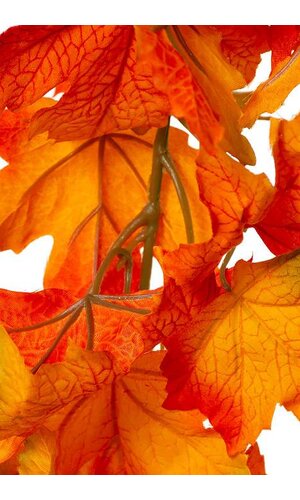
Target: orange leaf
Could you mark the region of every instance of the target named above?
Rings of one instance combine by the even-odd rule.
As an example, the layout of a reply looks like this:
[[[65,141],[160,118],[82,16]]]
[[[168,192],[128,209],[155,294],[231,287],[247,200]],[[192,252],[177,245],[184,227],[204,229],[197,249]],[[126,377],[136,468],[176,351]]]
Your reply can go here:
[[[168,352],[163,364],[163,371],[168,377],[168,397],[165,404],[166,408],[187,409],[199,408],[210,420],[215,429],[222,435],[227,444],[228,451],[233,454],[244,450],[248,443],[253,444],[262,429],[269,428],[276,403],[281,403],[292,400],[299,393],[300,387],[299,328],[299,273],[300,257],[298,252],[256,264],[247,263],[240,261],[234,268],[232,280],[232,292],[228,292],[215,299],[203,310],[195,329],[193,325],[180,335],[173,336],[166,342]]]
[[[24,475],[49,475],[53,474],[53,463],[56,449],[55,434],[44,429],[26,439],[25,445],[18,458],[19,465],[18,470],[19,474]]]
[[[221,51],[220,44],[220,38],[214,29],[206,27],[193,27],[182,26],[167,29],[170,41],[162,30],[156,33],[146,32],[143,28],[139,33],[141,60],[151,60],[154,84],[163,92],[167,94],[170,101],[172,114],[180,118],[184,118],[193,133],[198,137],[205,148],[212,153],[219,142],[223,148],[231,153],[245,163],[251,164],[255,163],[255,155],[250,145],[245,137],[241,135],[241,129],[239,122],[241,111],[232,94],[232,89],[244,86],[245,82],[241,74],[227,62]]]
[[[18,348],[27,365],[33,367],[47,351],[56,338],[64,324],[69,320],[70,314],[55,322],[31,330],[25,328],[40,323],[45,322],[62,313],[76,303],[77,299],[65,291],[56,289],[50,289],[35,293],[12,292],[4,290],[0,291],[0,320],[10,332],[10,336]],[[144,351],[150,349],[160,341],[160,334],[156,332],[150,332],[147,327],[148,316],[137,314],[135,310],[155,311],[159,304],[161,295],[158,290],[150,298],[147,294],[144,299],[142,293],[125,300],[116,300],[110,299],[108,305],[113,304],[120,307],[127,307],[130,311],[114,310],[103,305],[94,304],[92,307],[94,319],[94,349],[98,351],[106,351],[110,353],[119,368],[126,371],[134,360]],[[46,361],[53,362],[63,360],[67,347],[68,338],[72,339],[76,344],[82,347],[86,347],[88,334],[86,313],[84,309],[76,322],[72,324],[57,346]]]
[[[247,466],[248,466],[251,472],[251,475],[266,475],[264,459],[264,456],[260,454],[260,451],[257,443],[256,443],[248,449],[246,453],[248,456]]]
[[[191,131],[198,137],[204,147],[212,151],[222,138],[223,134],[223,128],[219,122],[205,95],[186,64],[184,60],[170,43],[166,34],[162,31],[155,33],[143,28],[138,30],[138,39],[140,43],[140,57],[142,61],[151,61],[153,74],[153,79],[155,84],[161,91],[167,95],[170,102],[171,113],[178,118],[184,118]]]
[[[0,334],[1,338],[0,399],[0,439],[6,439],[15,436],[26,436],[31,434],[36,428],[40,427],[49,415],[64,408],[68,404],[88,395],[104,384],[108,382],[113,375],[111,367],[111,363],[104,353],[85,352],[73,344],[69,348],[66,362],[42,366],[36,375],[32,375],[26,366],[17,348],[1,326]],[[14,379],[14,385],[8,382]]]
[[[0,440],[10,438],[18,434],[15,429],[16,425],[23,417],[23,410],[25,406],[25,402],[29,400],[34,393],[33,382],[33,377],[26,367],[22,358],[16,346],[7,334],[2,326],[0,326],[0,417]],[[14,382],[12,385],[12,379]]]
[[[276,169],[276,191],[274,199],[265,216],[255,227],[258,233],[272,252],[277,255],[291,251],[300,247],[300,174],[299,170],[300,152],[300,143],[299,139],[300,127],[300,116],[298,116],[291,121],[280,120],[272,120],[271,125],[271,139]]]
[[[103,474],[249,474],[244,456],[228,457],[223,442],[215,431],[203,429],[199,412],[170,412],[163,409],[161,404],[165,396],[164,386],[166,381],[161,375],[158,368],[164,353],[152,352],[139,359],[129,374],[123,377],[118,377],[112,385],[103,387],[96,393],[80,402],[65,419],[58,434],[58,447],[56,465],[56,474],[76,474],[89,462],[90,473]]]
[[[14,436],[11,437],[6,439],[0,440],[0,464],[7,461],[13,457],[20,449],[24,440],[22,437]],[[1,473],[1,467],[0,469],[0,475]]]
[[[69,289],[77,295],[86,292],[93,278],[94,268],[98,266],[119,233],[147,203],[147,184],[151,171],[154,130],[150,132],[141,139],[132,133],[113,134],[102,139],[103,159],[98,162],[98,141],[54,143],[43,135],[27,141],[30,113],[27,108],[25,112],[13,114],[6,110],[0,122],[0,153],[10,164],[0,172],[0,182],[3,187],[0,208],[0,250],[9,249],[19,252],[34,239],[49,233],[54,237],[54,245],[46,271],[45,286]],[[209,210],[199,201],[198,189],[195,175],[196,166],[195,162],[196,152],[187,146],[187,135],[171,127],[169,146],[172,157],[189,197],[196,241],[206,241],[212,236]],[[175,248],[181,242],[186,242],[185,229],[176,192],[169,175],[165,173],[163,181],[161,201],[162,209],[157,241],[165,248]],[[130,203],[128,203],[128,191],[130,187]],[[45,104],[41,100],[39,107]],[[117,293],[122,293],[122,287]]]
[[[220,144],[221,148],[230,153],[244,164],[255,164],[256,158],[253,150],[249,142],[241,133],[242,129],[239,123],[241,113],[241,109],[233,95],[233,90],[245,86],[245,81],[241,73],[228,63],[221,50],[221,38],[219,33],[213,28],[206,26],[181,26],[177,28],[176,37],[176,41],[178,49],[190,67],[197,81],[201,87],[215,113],[218,117],[221,124],[224,128],[224,137]],[[185,43],[181,42],[184,38]]]
[[[208,243],[189,245],[181,244],[179,249],[169,252],[165,252],[161,258],[162,265],[166,275],[175,279],[176,283],[182,284],[191,280],[202,280],[211,273],[218,264],[222,256],[231,248],[239,243],[242,239],[243,230],[247,227],[256,223],[263,217],[274,197],[274,189],[264,174],[254,175],[243,166],[219,150],[218,156],[210,156],[202,149],[197,160],[197,175],[201,201],[207,206],[210,211],[213,229],[213,237]]]
[[[299,29],[296,27],[281,26],[275,27],[273,26],[270,31],[270,47],[272,50],[272,70],[269,78],[258,86],[244,107],[244,112],[240,122],[242,127],[251,127],[259,116],[265,112],[272,113],[277,110],[289,94],[300,82],[299,74],[300,68],[300,55],[299,40],[300,42]]]
[[[221,36],[220,46],[224,55],[230,64],[236,68],[244,77],[246,82],[248,83],[254,78],[257,67],[261,60],[261,54],[269,50],[268,37],[269,31],[267,26],[242,26],[217,26],[212,28],[219,32]]]
[[[296,49],[298,44],[300,40],[300,33],[299,26],[292,25],[286,26],[279,25],[277,26],[270,26],[270,45],[272,52],[272,70],[274,70],[278,64],[282,61],[287,57],[292,55],[293,51]]]
[[[223,441],[215,431],[203,429],[199,412],[170,412],[163,409],[161,404],[165,396],[165,380],[157,369],[165,353],[150,353],[137,361],[132,371],[126,376],[116,376],[108,358],[104,353],[85,352],[74,345],[70,346],[66,360],[61,363],[43,366],[35,376],[27,372],[15,346],[6,334],[1,332],[1,353],[3,359],[1,376],[1,401],[7,394],[5,412],[0,406],[1,436],[20,435],[28,436],[24,448],[19,456],[19,473],[24,474],[63,474],[80,473],[89,461],[88,470],[93,473],[136,474],[215,474],[249,474],[245,456],[228,457]],[[29,393],[3,392],[3,383],[17,368],[25,371],[17,382],[22,389],[27,388],[27,378],[31,384]],[[73,403],[57,431],[50,431],[43,427],[48,417],[65,408]],[[18,417],[16,412],[17,406],[20,412]]]
[[[192,283],[188,282],[181,285],[176,284],[175,280],[171,278],[166,278],[163,289],[160,303],[157,309],[147,317],[144,327],[149,338],[159,338],[164,345],[167,340],[171,336],[184,334],[188,324],[189,327],[194,326],[201,320],[201,312],[211,301],[224,292],[223,288],[218,286],[216,280],[215,276],[212,272],[207,278],[200,278]]]
[[[21,107],[32,103],[42,96],[49,90],[67,81],[70,87],[54,107],[38,111],[33,120],[32,133],[48,131],[50,137],[60,140],[74,140],[95,137],[109,132],[137,127],[165,126],[168,113],[168,106],[165,97],[154,88],[151,81],[148,65],[144,64],[140,71],[136,73],[136,44],[133,26],[82,26],[19,26],[11,28],[0,36],[0,105],[2,109],[6,106],[12,110],[17,110]]]

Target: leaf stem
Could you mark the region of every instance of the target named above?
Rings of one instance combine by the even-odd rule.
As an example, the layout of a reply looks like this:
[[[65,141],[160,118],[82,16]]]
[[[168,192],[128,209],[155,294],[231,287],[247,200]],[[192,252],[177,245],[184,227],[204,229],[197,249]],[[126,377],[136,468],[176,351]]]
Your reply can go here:
[[[7,332],[10,333],[16,333],[35,330],[52,324],[63,319],[68,316],[73,312],[78,310],[82,305],[85,299],[81,299],[62,312],[57,315],[42,322],[18,328],[7,328]]]
[[[152,292],[154,293],[139,295],[131,295],[133,294],[126,295],[128,294],[120,295],[108,295],[102,294],[98,296],[94,294],[94,297],[99,297],[104,300],[122,300],[122,301],[126,300],[137,301],[146,299],[150,299],[154,296],[159,294],[158,292],[154,291]]]
[[[159,202],[163,170],[163,166],[162,157],[166,154],[167,150],[169,127],[169,121],[167,126],[157,130],[156,137],[154,142],[153,151],[152,171],[151,173],[149,191],[149,202],[146,208],[147,210],[147,231],[145,238],[144,248],[142,261],[140,287],[141,290],[149,288],[152,267],[153,249],[155,241],[159,218],[160,208]]]
[[[85,300],[86,321],[87,323],[87,332],[88,330],[87,339],[86,350],[93,350],[94,344],[94,338],[95,328],[94,319],[91,302],[89,296],[87,296]]]
[[[122,248],[122,246],[133,233],[140,227],[145,224],[146,216],[143,210],[125,227],[113,244],[105,257],[102,262],[97,272],[93,283],[90,290],[92,294],[97,294],[100,288],[104,275],[112,260],[115,256],[119,254],[123,255],[127,257],[129,253],[126,249]]]
[[[133,313],[140,314],[142,315],[149,314],[151,311],[147,309],[139,308],[134,308],[119,304],[115,304],[106,300],[102,299],[102,295],[96,296],[98,295],[89,295],[89,300],[94,304],[95,304],[111,309]]]
[[[181,51],[178,45],[174,39],[174,37],[172,31],[173,31],[179,43],[184,51],[197,68],[203,73],[206,74],[206,72],[204,68],[201,64],[192,50],[188,45],[181,32],[178,26],[172,26],[172,28],[166,28],[166,31],[170,41],[174,47],[174,48],[178,50],[179,54]]]
[[[55,349],[58,344],[70,327],[75,323],[79,316],[82,310],[82,306],[74,312],[66,322],[60,330],[57,336],[43,356],[40,359],[36,365],[32,368],[31,373],[35,374],[41,366],[49,357]]]
[[[225,290],[230,291],[232,290],[230,285],[226,277],[226,269],[229,262],[236,248],[237,247],[233,247],[225,256],[221,266],[220,269],[220,280],[222,285]]]
[[[178,198],[180,204],[185,226],[186,234],[188,243],[194,243],[194,234],[193,223],[190,208],[189,202],[182,182],[176,168],[175,164],[170,155],[168,151],[162,158],[163,164],[165,169],[169,175],[175,187]]]

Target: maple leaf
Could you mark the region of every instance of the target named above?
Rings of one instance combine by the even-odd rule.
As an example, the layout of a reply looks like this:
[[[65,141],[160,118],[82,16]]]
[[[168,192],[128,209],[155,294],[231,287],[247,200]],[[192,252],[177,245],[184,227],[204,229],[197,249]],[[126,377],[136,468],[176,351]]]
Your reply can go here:
[[[155,311],[147,317],[144,327],[149,338],[160,338],[162,343],[165,344],[168,338],[175,335],[179,337],[186,332],[187,325],[191,328],[196,325],[201,318],[201,312],[211,301],[224,292],[224,288],[219,286],[214,273],[210,273],[206,278],[192,281],[192,283],[186,282],[180,285],[172,278],[165,278],[164,285],[160,302]]]
[[[31,133],[49,132],[50,137],[61,140],[80,140],[101,135],[113,131],[141,127],[148,129],[153,126],[159,127],[165,125],[169,113],[167,99],[154,88],[150,78],[149,64],[145,63],[138,73],[136,69],[136,44],[133,26],[19,26],[11,28],[0,36],[0,106],[3,110],[5,106],[14,111],[34,102],[57,85],[67,82],[69,87],[57,104],[50,109],[40,109],[33,119]]]
[[[246,454],[231,458],[227,455],[224,442],[214,430],[202,428],[202,418],[198,411],[184,412],[170,412],[160,407],[165,395],[165,380],[158,368],[165,353],[152,352],[140,358],[127,375],[122,376],[113,371],[111,362],[104,353],[85,352],[71,343],[65,362],[43,366],[35,376],[27,370],[17,349],[2,328],[1,333],[1,352],[2,362],[0,400],[1,437],[22,436],[26,438],[23,448],[17,453],[19,474],[66,474],[79,473],[108,474],[162,474],[166,473],[181,474],[249,474]],[[4,386],[13,372],[23,377],[18,380],[19,390],[7,391]]]
[[[19,26],[0,34],[0,155],[9,163],[1,170],[0,249],[20,251],[34,239],[50,233],[55,241],[46,272],[44,291],[29,294],[0,290],[0,367],[0,474],[266,474],[256,439],[263,428],[269,428],[276,403],[280,403],[300,418],[299,279],[299,116],[290,122],[271,119],[271,139],[276,167],[276,185],[274,189],[264,175],[254,175],[243,166],[255,162],[254,150],[242,134],[242,126],[250,126],[262,112],[276,109],[299,81],[299,27],[295,26]],[[246,228],[254,227],[274,253],[281,256],[258,264],[240,262],[232,269],[225,269]],[[253,93],[239,92],[253,77],[264,52],[272,50],[272,75]],[[200,141],[200,152],[188,148],[187,135],[169,127],[170,115],[177,116]],[[164,288],[149,292],[152,257],[156,256],[164,271]],[[40,98],[53,88],[58,100]],[[148,352],[160,342],[168,352]],[[214,428],[205,430],[206,416]],[[226,253],[219,272],[216,267]]]
[[[300,368],[298,338],[299,330],[299,268],[300,260],[299,251],[257,264],[246,263],[241,261],[234,268],[232,278],[232,292],[228,292],[215,299],[202,311],[196,328],[188,328],[180,335],[170,337],[165,343],[169,350],[162,366],[164,374],[168,376],[168,397],[165,403],[165,408],[188,409],[199,408],[210,420],[215,429],[224,437],[230,455],[244,450],[248,443],[254,443],[261,430],[265,428],[269,428],[276,403],[283,403],[291,400],[299,394],[300,382]]]
[[[298,138],[300,130],[300,116],[298,116],[291,121],[279,120],[272,120],[271,125],[271,145],[272,143],[276,170],[276,192],[273,201],[268,210],[265,216],[259,223],[254,226],[258,233],[272,252],[277,255],[295,250],[300,247],[300,174],[299,170],[300,160],[300,143]]]
[[[191,245],[181,244],[178,249],[168,252],[163,252],[159,259],[166,275],[175,279],[177,284],[181,284],[196,280],[202,280],[212,272],[218,264],[222,256],[231,248],[241,242],[244,229],[257,223],[265,214],[274,196],[275,191],[264,174],[255,175],[250,172],[242,165],[225,154],[219,151],[217,156],[212,156],[201,150],[197,159],[197,176],[201,201],[208,207],[211,216],[213,231],[213,236],[210,241]]]
[[[269,26],[227,26],[216,26],[210,27],[221,35],[220,46],[222,51],[228,62],[238,70],[244,77],[246,82],[249,83],[254,78],[257,67],[261,61],[261,54],[269,50],[269,45],[268,41],[269,37]]]
[[[161,375],[158,368],[164,353],[150,353],[139,360],[128,375],[114,379],[111,384],[102,384],[94,393],[79,400],[66,416],[56,431],[57,448],[55,453],[49,451],[49,445],[46,451],[49,471],[55,457],[54,469],[56,474],[78,474],[89,463],[89,474],[160,474],[164,473],[181,474],[249,474],[246,464],[246,457],[241,456],[231,459],[227,456],[223,441],[215,431],[203,429],[199,412],[169,412],[160,407],[165,395],[164,387],[165,379]],[[29,438],[29,451],[26,444],[21,455],[23,466],[34,456],[39,456],[41,446],[38,441],[34,451],[31,438]],[[53,432],[50,436],[50,447],[53,442]],[[31,473],[38,473],[33,469]]]
[[[51,364],[42,366],[36,375],[33,375],[25,365],[24,361],[17,347],[2,326],[0,330],[1,342],[1,362],[0,375],[1,379],[0,402],[0,439],[6,439],[16,436],[27,436],[42,425],[45,419],[53,413],[62,409],[67,405],[95,391],[113,375],[109,358],[103,353],[84,352],[73,343],[70,347],[67,360],[62,364]],[[16,377],[13,389],[9,382],[12,377]]]
[[[299,39],[299,26],[247,26],[243,25],[239,26],[226,26],[213,26],[212,29],[219,33],[221,37],[220,45],[223,53],[226,58],[244,77],[246,82],[250,83],[255,76],[256,69],[261,61],[261,54],[271,50],[272,64],[272,70],[275,70],[276,66],[286,58],[291,56],[293,51],[297,46]]]
[[[140,44],[140,57],[142,61],[151,60],[154,84],[169,97],[172,114],[180,118],[184,118],[192,133],[198,137],[201,143],[211,154],[218,143],[225,149],[245,163],[251,164],[255,163],[255,155],[246,138],[242,136],[239,121],[241,111],[232,94],[232,89],[244,86],[245,82],[240,73],[230,66],[222,54],[219,44],[219,40],[214,31],[204,27],[181,27],[168,28],[168,35],[172,44],[164,32],[152,33],[141,28],[138,37]]]
[[[96,473],[159,474],[248,474],[243,456],[239,456],[228,460],[223,442],[214,430],[204,430],[201,424],[201,417],[198,412],[169,412],[160,407],[165,395],[164,387],[165,381],[159,371],[159,365],[165,353],[148,353],[137,361],[128,375],[116,379],[108,394],[98,393],[83,401],[66,419],[58,433],[58,450],[56,460],[56,473],[75,473],[86,459],[91,460],[94,455]],[[101,419],[97,426],[93,425],[94,420],[98,421],[100,413]],[[84,432],[78,434],[77,429],[85,428]],[[77,433],[77,441],[71,437]]]
[[[89,335],[88,331],[87,310],[82,302],[81,309],[79,300],[66,291],[58,289],[49,289],[34,293],[16,292],[0,290],[0,321],[9,330],[11,339],[14,341],[27,365],[33,367],[51,350],[45,361],[52,363],[63,359],[67,348],[68,339],[71,338],[78,346],[87,347]],[[132,362],[143,352],[150,349],[160,341],[160,336],[159,332],[150,331],[147,326],[148,321],[145,314],[154,312],[160,303],[160,290],[151,294],[126,296],[123,300],[117,297],[95,296],[96,303],[91,305],[93,317],[93,343],[95,351],[104,351],[109,352],[119,369],[128,370]],[[72,320],[72,316],[77,309],[79,316]],[[56,346],[56,340],[60,335],[60,331],[64,333]],[[68,330],[64,330],[69,321]]]
[[[138,39],[140,42],[140,57],[141,61],[150,60],[152,65],[153,77],[155,85],[168,96],[173,116],[185,119],[190,129],[199,139],[202,145],[212,151],[221,139],[223,135],[223,127],[222,127],[210,106],[205,95],[190,71],[184,60],[170,43],[166,34],[162,31],[156,34],[141,28],[138,32]]]
[[[285,26],[279,26],[270,28],[270,47],[272,51],[272,70],[268,79],[264,82],[260,84],[250,97],[245,106],[243,111],[243,115],[240,121],[241,127],[251,127],[259,116],[265,112],[272,113],[277,110],[289,94],[300,82],[299,76],[300,60],[300,50],[299,46],[300,38],[300,32],[298,27],[293,26],[289,27]]]
[[[54,238],[54,246],[46,269],[45,287],[67,288],[77,295],[82,295],[91,283],[95,270],[120,232],[146,204],[148,192],[146,183],[150,175],[154,134],[152,130],[142,139],[132,133],[113,134],[103,137],[100,147],[104,157],[98,162],[98,141],[53,143],[42,134],[28,141],[28,130],[32,113],[50,100],[42,101],[32,108],[15,114],[5,111],[0,122],[0,153],[10,164],[0,172],[0,180],[3,187],[0,208],[0,250],[10,249],[19,252],[34,239],[45,234],[51,234]],[[169,146],[170,152],[189,199],[191,214],[194,221],[194,232],[196,241],[207,241],[212,235],[209,211],[199,200],[197,184],[195,174],[196,166],[195,162],[196,152],[188,147],[186,134],[171,127]],[[165,173],[162,186],[160,221],[157,242],[165,248],[173,249],[186,239],[185,227],[175,187],[169,175]],[[141,257],[137,252],[134,257],[137,264]],[[130,203],[128,203],[128,187],[130,187]]]

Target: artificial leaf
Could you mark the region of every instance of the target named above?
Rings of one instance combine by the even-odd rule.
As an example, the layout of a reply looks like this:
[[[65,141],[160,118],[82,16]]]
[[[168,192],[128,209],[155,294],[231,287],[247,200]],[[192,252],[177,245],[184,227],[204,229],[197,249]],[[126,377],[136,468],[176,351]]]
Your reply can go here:
[[[18,348],[27,365],[33,367],[47,351],[54,342],[61,330],[75,310],[74,306],[78,300],[68,292],[57,289],[49,289],[37,293],[13,292],[4,290],[0,291],[0,320],[10,332],[10,336]],[[161,296],[160,290],[144,297],[142,293],[120,300],[113,300],[113,296],[105,303],[92,305],[94,328],[94,349],[98,351],[106,351],[110,353],[118,367],[126,371],[134,360],[143,352],[150,349],[160,341],[160,333],[154,331],[150,332],[147,325],[148,321],[146,313],[154,312],[159,305]],[[69,328],[46,361],[53,362],[62,360],[65,354],[69,337],[80,347],[87,346],[88,331],[86,309],[84,309],[77,320]],[[55,316],[59,316],[58,321],[50,322]],[[144,314],[137,314],[143,309]],[[60,317],[65,311],[69,313]],[[38,327],[30,329],[34,324]],[[122,307],[127,309],[122,311]],[[112,306],[116,308],[112,310]]]
[[[300,248],[300,142],[298,138],[300,131],[300,115],[290,121],[271,120],[271,145],[272,143],[276,170],[276,192],[273,201],[264,217],[254,226],[258,233],[272,252],[277,255]]]
[[[1,338],[0,358],[0,440],[14,436],[14,432],[8,435],[3,432],[7,424],[13,426],[12,422],[22,418],[22,412],[24,401],[30,399],[32,392],[32,376],[25,366],[22,358],[16,346],[8,336],[3,327],[0,325],[0,340]],[[14,382],[12,385],[12,379]]]
[[[55,434],[43,429],[37,433],[30,436],[26,440],[24,448],[19,455],[18,460],[19,464],[18,469],[19,474],[24,475],[48,475],[53,474],[53,459],[56,447]]]
[[[0,475],[17,475],[19,474],[18,469],[18,453],[16,453],[9,459],[2,463],[0,463]]]
[[[0,440],[0,464],[7,461],[17,453],[20,449],[24,440],[22,437],[14,436],[11,437],[6,439]],[[1,473],[1,468],[0,470],[0,475]]]
[[[37,428],[41,426],[49,415],[64,408],[68,404],[92,393],[103,385],[108,383],[113,374],[109,358],[103,353],[97,353],[85,352],[73,344],[69,348],[66,362],[42,366],[37,374],[33,375],[25,365],[15,345],[5,331],[1,328],[1,355],[2,359],[0,377],[1,384],[0,395],[0,420],[1,424],[0,431],[0,439],[5,439],[17,436],[28,436]],[[9,376],[14,377],[16,382],[13,389],[6,381]]]
[[[55,243],[46,268],[45,290],[31,294],[0,290],[0,411],[0,474],[42,475],[57,474],[265,474],[264,461],[256,441],[262,429],[269,428],[276,403],[300,416],[299,261],[299,116],[289,122],[271,119],[271,138],[276,170],[276,185],[274,189],[264,175],[253,175],[245,165],[256,163],[252,147],[242,133],[242,126],[251,126],[260,114],[277,108],[299,81],[299,26],[18,26],[0,35],[0,154],[6,163],[1,165],[0,248],[19,252],[37,237],[52,234]],[[277,258],[257,264],[240,262],[232,269],[225,268],[248,227],[254,227]],[[253,79],[263,53],[271,50],[271,76],[252,93],[243,87]],[[164,287],[153,291],[147,290],[153,254],[158,260],[164,272]],[[169,127],[171,114],[200,140],[200,152],[188,148],[187,135]],[[158,343],[164,352],[150,352]],[[54,100],[42,97],[51,89]]]
[[[276,66],[286,58],[291,56],[298,44],[299,38],[299,27],[291,25],[287,26],[278,25],[272,26],[230,26],[217,26],[211,27],[221,35],[221,48],[224,55],[231,65],[240,71],[248,84],[254,78],[257,67],[261,61],[261,54],[271,50],[272,64],[272,70],[275,70]]]
[[[49,90],[66,81],[70,87],[56,105],[50,109],[39,110],[33,120],[32,133],[49,132],[49,136],[61,140],[80,140],[105,134],[113,131],[141,127],[164,126],[169,112],[166,98],[154,88],[150,78],[149,64],[145,64],[136,72],[136,41],[133,26],[20,26],[11,28],[0,36],[0,101],[2,110],[5,106],[14,111],[37,100]]]
[[[152,65],[153,77],[154,82],[158,88],[168,96],[170,103],[172,114],[177,117],[185,120],[191,131],[201,141],[201,145],[211,151],[220,141],[223,135],[223,128],[209,104],[205,95],[186,64],[184,60],[171,44],[168,39],[167,35],[162,31],[155,33],[143,28],[139,30],[140,52],[141,61],[150,60]]]
[[[257,223],[265,214],[274,196],[275,192],[265,174],[255,175],[250,172],[242,165],[220,151],[217,156],[212,156],[201,150],[197,159],[197,176],[201,201],[209,208],[212,220],[213,236],[209,242],[191,245],[181,244],[179,248],[169,252],[164,252],[160,259],[165,273],[176,280],[179,285],[189,281],[203,279],[211,273],[218,264],[222,256],[231,248],[241,242],[244,228]]]
[[[264,457],[260,452],[257,442],[247,450],[246,453],[248,456],[247,466],[248,466],[250,470],[252,475],[266,475],[264,459]]]
[[[88,461],[96,474],[249,474],[244,456],[229,458],[223,442],[215,431],[204,429],[201,424],[201,417],[198,412],[169,412],[160,407],[165,395],[164,387],[165,381],[158,368],[164,353],[153,352],[144,356],[137,361],[129,374],[117,378],[111,386],[102,387],[98,392],[78,403],[66,418],[58,434],[58,448],[56,462],[56,474],[76,474]]]
[[[144,326],[146,332],[149,338],[159,338],[164,345],[168,338],[174,335],[180,336],[186,331],[187,325],[191,325],[195,326],[201,318],[201,312],[211,301],[224,292],[223,288],[218,286],[216,278],[214,273],[210,273],[208,277],[195,280],[191,283],[187,282],[180,285],[172,278],[165,278],[160,304],[154,312],[148,316]]]
[[[275,59],[276,64],[267,80],[259,85],[245,105],[243,115],[240,121],[242,127],[251,127],[259,116],[265,112],[272,113],[277,110],[291,92],[300,82],[299,74],[300,68],[300,56],[299,39],[297,38],[295,45],[288,55],[282,60],[282,49]]]
[[[167,94],[170,100],[172,112],[175,116],[185,119],[191,130],[200,140],[209,152],[213,152],[215,146],[219,143],[225,149],[245,163],[251,164],[255,163],[255,155],[250,145],[245,137],[241,135],[241,129],[239,122],[241,111],[232,94],[232,90],[244,86],[245,82],[241,74],[227,62],[220,49],[220,40],[215,31],[207,27],[192,27],[183,26],[168,28],[170,42],[164,32],[153,33],[149,32],[141,37],[141,51],[146,51],[143,60],[151,60],[154,82],[159,89]]]
[[[103,158],[98,165],[98,141],[54,143],[43,135],[28,141],[26,137],[30,120],[30,109],[18,114],[4,112],[0,125],[0,153],[10,164],[0,172],[0,180],[3,187],[0,208],[1,235],[0,250],[11,249],[19,253],[33,239],[49,233],[54,237],[54,246],[46,269],[45,286],[70,289],[75,294],[86,292],[95,272],[95,262],[99,264],[120,232],[147,203],[147,182],[151,171],[154,131],[150,132],[142,139],[132,133],[110,135],[102,138]],[[209,211],[199,200],[195,171],[196,152],[187,146],[187,134],[171,128],[169,144],[170,153],[189,197],[196,241],[207,241],[212,236]],[[165,173],[163,181],[161,201],[162,208],[157,242],[165,248],[173,249],[186,239],[185,229],[176,192],[169,175]],[[130,186],[130,201],[128,205],[128,190]],[[136,254],[136,262],[140,257]]]
[[[290,401],[285,402],[284,406],[288,411],[292,411],[296,417],[300,420],[300,399],[299,397],[295,397],[297,398],[294,398]]]
[[[228,62],[238,70],[244,77],[246,82],[248,83],[254,78],[257,67],[261,61],[261,54],[269,50],[269,45],[268,40],[269,30],[267,26],[247,26],[243,25],[239,26],[234,25],[234,26],[227,25],[225,26],[216,26],[211,28],[221,35],[220,46],[222,51]]]
[[[272,51],[272,70],[274,70],[278,64],[284,60],[292,55],[298,44],[300,40],[300,33],[299,26],[293,25],[285,26],[281,25],[269,26],[269,39],[270,47]]]
[[[300,384],[299,327],[299,302],[300,298],[299,277],[300,256],[298,251],[269,261],[255,264],[240,261],[235,267],[232,277],[232,291],[218,297],[203,309],[196,328],[187,328],[185,333],[172,337],[166,342],[168,353],[163,363],[163,371],[168,377],[168,396],[164,407],[171,408],[188,409],[199,408],[210,420],[215,429],[222,435],[227,444],[228,451],[233,454],[244,450],[248,443],[253,444],[262,429],[269,428],[276,403],[283,403],[291,400],[299,394]]]
[[[246,456],[228,457],[223,441],[214,431],[202,429],[199,412],[169,412],[160,407],[165,395],[164,389],[165,381],[158,368],[164,353],[151,353],[140,359],[128,375],[115,377],[109,360],[104,353],[85,352],[71,344],[66,361],[42,367],[36,375],[30,375],[32,390],[29,398],[22,397],[22,419],[10,414],[15,404],[14,398],[9,401],[9,410],[1,427],[1,435],[9,435],[14,431],[16,435],[29,435],[19,457],[19,470],[21,474],[51,473],[56,456],[54,470],[56,474],[77,473],[86,462],[97,458],[97,473],[159,474],[164,473],[184,474],[197,473],[247,474]],[[41,428],[48,416],[70,404],[75,403],[59,428],[56,439],[51,431]],[[21,363],[13,343],[3,334],[4,346],[3,351],[14,349],[13,356]]]

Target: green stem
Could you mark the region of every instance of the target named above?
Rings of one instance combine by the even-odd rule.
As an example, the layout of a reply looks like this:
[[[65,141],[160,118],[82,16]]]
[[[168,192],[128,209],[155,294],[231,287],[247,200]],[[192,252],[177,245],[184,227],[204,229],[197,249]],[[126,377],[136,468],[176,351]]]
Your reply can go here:
[[[201,64],[192,50],[188,45],[183,36],[178,26],[172,26],[172,29],[168,27],[166,30],[168,36],[170,41],[174,47],[175,48],[177,49],[180,54],[184,57],[184,55],[178,46],[178,44],[175,39],[175,38],[176,37],[178,41],[184,51],[197,68],[203,73],[206,74],[206,72],[204,68]],[[175,35],[176,36],[175,37],[173,36],[173,31]]]
[[[87,330],[88,334],[87,335],[87,339],[86,350],[93,350],[94,344],[94,338],[95,328],[94,319],[91,302],[89,297],[87,296],[85,300],[86,319],[87,325]]]
[[[110,309],[128,312],[142,315],[149,314],[151,311],[147,309],[139,308],[134,308],[119,304],[115,304],[106,300],[103,300],[101,294],[100,296],[94,295],[89,295],[89,300],[94,304],[96,304]]]
[[[146,224],[147,218],[147,207],[144,208],[123,230],[113,244],[108,252],[106,256],[103,260],[97,272],[92,286],[90,290],[92,294],[97,294],[104,276],[104,275],[112,260],[115,256],[123,252],[122,246],[136,230]]]
[[[81,299],[65,310],[57,315],[42,322],[31,325],[18,328],[7,328],[7,332],[10,333],[16,333],[30,331],[34,330],[50,325],[63,319],[68,316],[73,312],[77,311],[82,305],[83,303],[83,299]]]
[[[146,228],[143,228],[130,242],[126,247],[126,250],[131,254],[138,244],[144,241],[145,240],[146,232]],[[120,260],[117,264],[117,270],[119,270],[124,266],[126,262],[126,258],[124,257],[120,259]]]
[[[154,295],[159,295],[158,291],[154,291],[154,292],[150,294],[136,295],[128,294],[130,295],[125,294],[121,295],[102,295],[104,294],[99,295],[100,298],[104,300],[114,300],[129,301],[127,300],[133,301],[137,301],[147,299],[152,299]]]
[[[130,293],[132,278],[133,265],[133,261],[131,252],[127,249],[121,247],[117,253],[118,255],[122,255],[123,263],[125,263],[125,267],[124,286],[124,293]],[[118,270],[118,266],[116,266],[117,268]]]
[[[230,291],[231,291],[231,287],[226,277],[226,269],[229,262],[236,248],[237,247],[233,247],[225,256],[221,266],[220,269],[220,280],[222,285],[225,290]]]
[[[170,177],[174,185],[179,201],[184,221],[187,239],[187,242],[191,244],[194,243],[194,236],[193,223],[189,203],[183,184],[177,171],[174,163],[168,151],[163,157],[163,165]]]
[[[129,258],[127,261],[125,269],[124,286],[124,293],[130,293],[131,285],[132,281],[133,263],[131,254],[129,252]]]
[[[163,170],[163,166],[162,157],[166,154],[167,149],[169,126],[169,121],[166,127],[158,129],[154,143],[153,152],[152,170],[150,179],[149,194],[149,202],[147,208],[146,206],[148,216],[147,225],[147,233],[145,237],[144,249],[143,254],[141,271],[140,290],[148,289],[150,285],[150,281],[152,266],[153,252],[158,224],[160,208],[159,202],[162,178]]]
[[[40,359],[36,365],[32,368],[31,373],[35,374],[41,366],[49,357],[65,334],[76,320],[77,320],[82,310],[82,305],[80,308],[76,310],[66,322],[59,332],[57,336],[51,345],[45,353]]]

